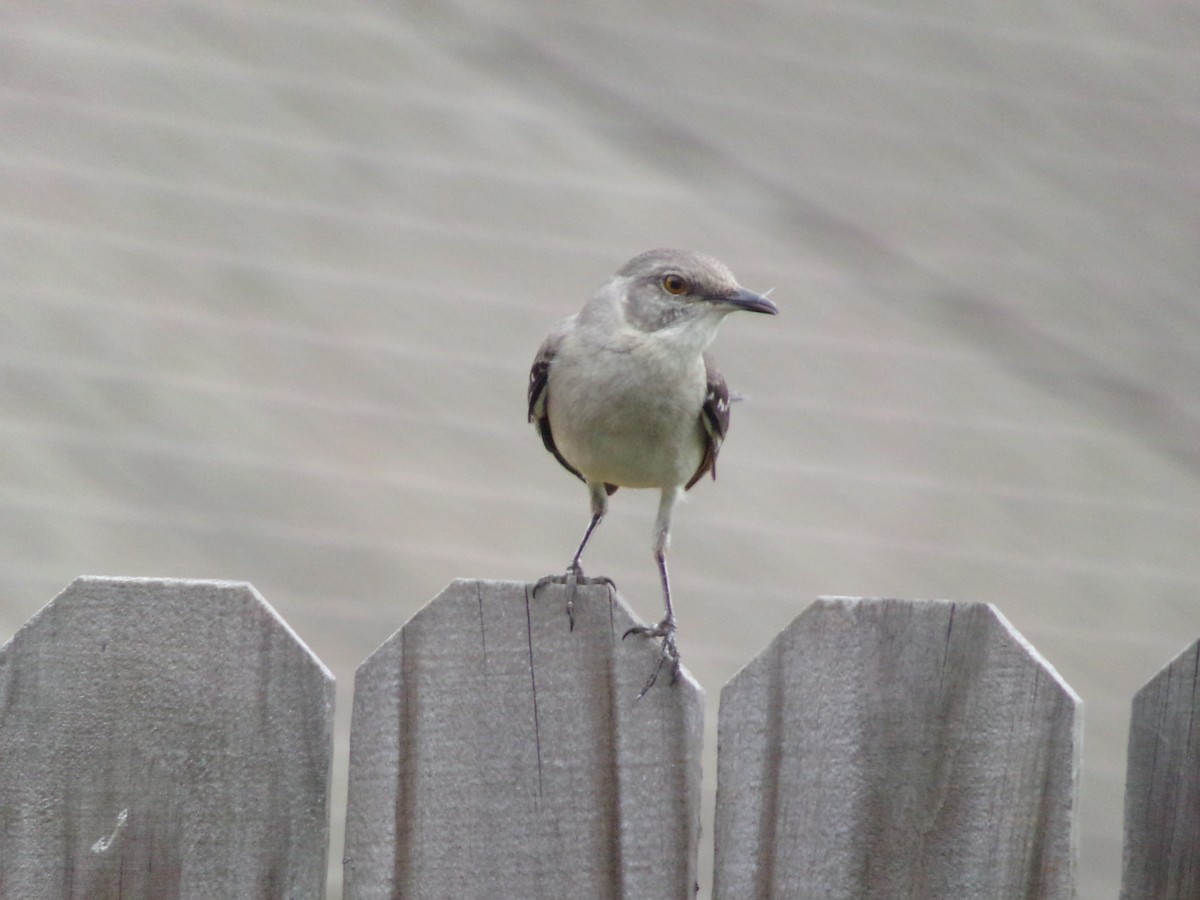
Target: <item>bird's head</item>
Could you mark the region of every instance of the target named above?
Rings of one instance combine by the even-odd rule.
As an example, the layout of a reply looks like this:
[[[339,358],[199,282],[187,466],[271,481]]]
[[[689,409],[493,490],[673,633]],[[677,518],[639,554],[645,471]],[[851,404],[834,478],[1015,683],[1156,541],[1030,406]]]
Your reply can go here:
[[[619,295],[625,324],[644,332],[653,332],[668,328],[697,329],[708,333],[708,341],[725,315],[740,310],[776,315],[778,308],[766,297],[741,287],[729,269],[718,260],[692,251],[672,249],[656,249],[644,253],[632,259],[616,273],[615,280],[625,288]]]

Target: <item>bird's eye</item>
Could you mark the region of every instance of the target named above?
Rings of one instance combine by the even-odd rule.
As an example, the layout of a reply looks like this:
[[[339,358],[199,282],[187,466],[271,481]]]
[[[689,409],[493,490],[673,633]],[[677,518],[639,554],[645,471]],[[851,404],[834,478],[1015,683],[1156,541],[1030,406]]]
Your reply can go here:
[[[688,292],[688,282],[684,277],[676,273],[667,273],[662,280],[662,286],[669,294],[680,295]]]

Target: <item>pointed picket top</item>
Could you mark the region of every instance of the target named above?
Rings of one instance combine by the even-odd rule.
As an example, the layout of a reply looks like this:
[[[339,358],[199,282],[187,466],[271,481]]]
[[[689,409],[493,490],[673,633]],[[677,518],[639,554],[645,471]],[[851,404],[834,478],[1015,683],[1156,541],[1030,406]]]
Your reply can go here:
[[[1080,733],[1077,695],[991,605],[967,603],[829,598],[810,606],[722,691],[719,722],[715,898],[770,896],[805,898],[1070,897],[1073,891],[1073,828]]]
[[[1161,900],[1192,900],[1200,895],[1200,643],[1198,639],[1160,670],[1133,698],[1128,748],[1125,811],[1124,866],[1121,895],[1124,900],[1151,897]]]
[[[563,587],[550,586],[533,598],[530,584],[459,580],[449,586],[360,666],[355,682],[344,881],[347,900],[401,896],[562,898],[566,896],[693,897],[699,820],[703,693],[686,672],[673,687],[665,673],[641,701],[637,696],[657,657],[657,642],[621,635],[636,622],[623,601],[601,585],[578,588],[575,629],[569,631]]]
[[[76,580],[0,649],[0,897],[322,897],[326,881],[327,799],[331,754],[333,688],[331,675],[250,585],[245,583],[84,577]]]

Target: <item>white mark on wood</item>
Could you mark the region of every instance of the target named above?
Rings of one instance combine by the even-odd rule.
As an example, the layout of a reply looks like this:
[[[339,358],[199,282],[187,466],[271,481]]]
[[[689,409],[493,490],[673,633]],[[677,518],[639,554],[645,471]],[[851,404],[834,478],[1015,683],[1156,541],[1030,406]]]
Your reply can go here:
[[[127,819],[128,813],[127,807],[118,814],[115,827],[109,836],[98,839],[91,847],[92,852],[96,854],[101,854],[107,852],[120,833]]]

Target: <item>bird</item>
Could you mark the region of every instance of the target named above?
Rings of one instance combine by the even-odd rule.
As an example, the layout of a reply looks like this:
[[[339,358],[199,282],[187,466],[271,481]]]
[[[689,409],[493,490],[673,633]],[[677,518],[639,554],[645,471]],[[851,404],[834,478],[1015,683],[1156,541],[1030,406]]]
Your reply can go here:
[[[614,584],[608,577],[585,577],[580,561],[585,547],[608,510],[608,498],[620,487],[661,491],[653,532],[653,548],[666,614],[657,625],[632,627],[622,636],[638,635],[661,640],[658,661],[639,697],[651,689],[665,664],[670,666],[672,685],[679,679],[680,663],[667,562],[673,513],[682,496],[708,473],[715,479],[717,457],[729,426],[731,394],[725,381],[707,353],[724,318],[737,310],[775,315],[779,310],[769,298],[740,286],[729,268],[715,258],[685,249],[657,248],[629,259],[577,312],[552,328],[535,355],[528,381],[528,421],[534,424],[547,450],[568,471],[586,484],[592,515],[565,573],[545,576],[535,583],[534,594],[551,582],[568,585],[567,613],[574,629],[573,601],[577,584]]]

